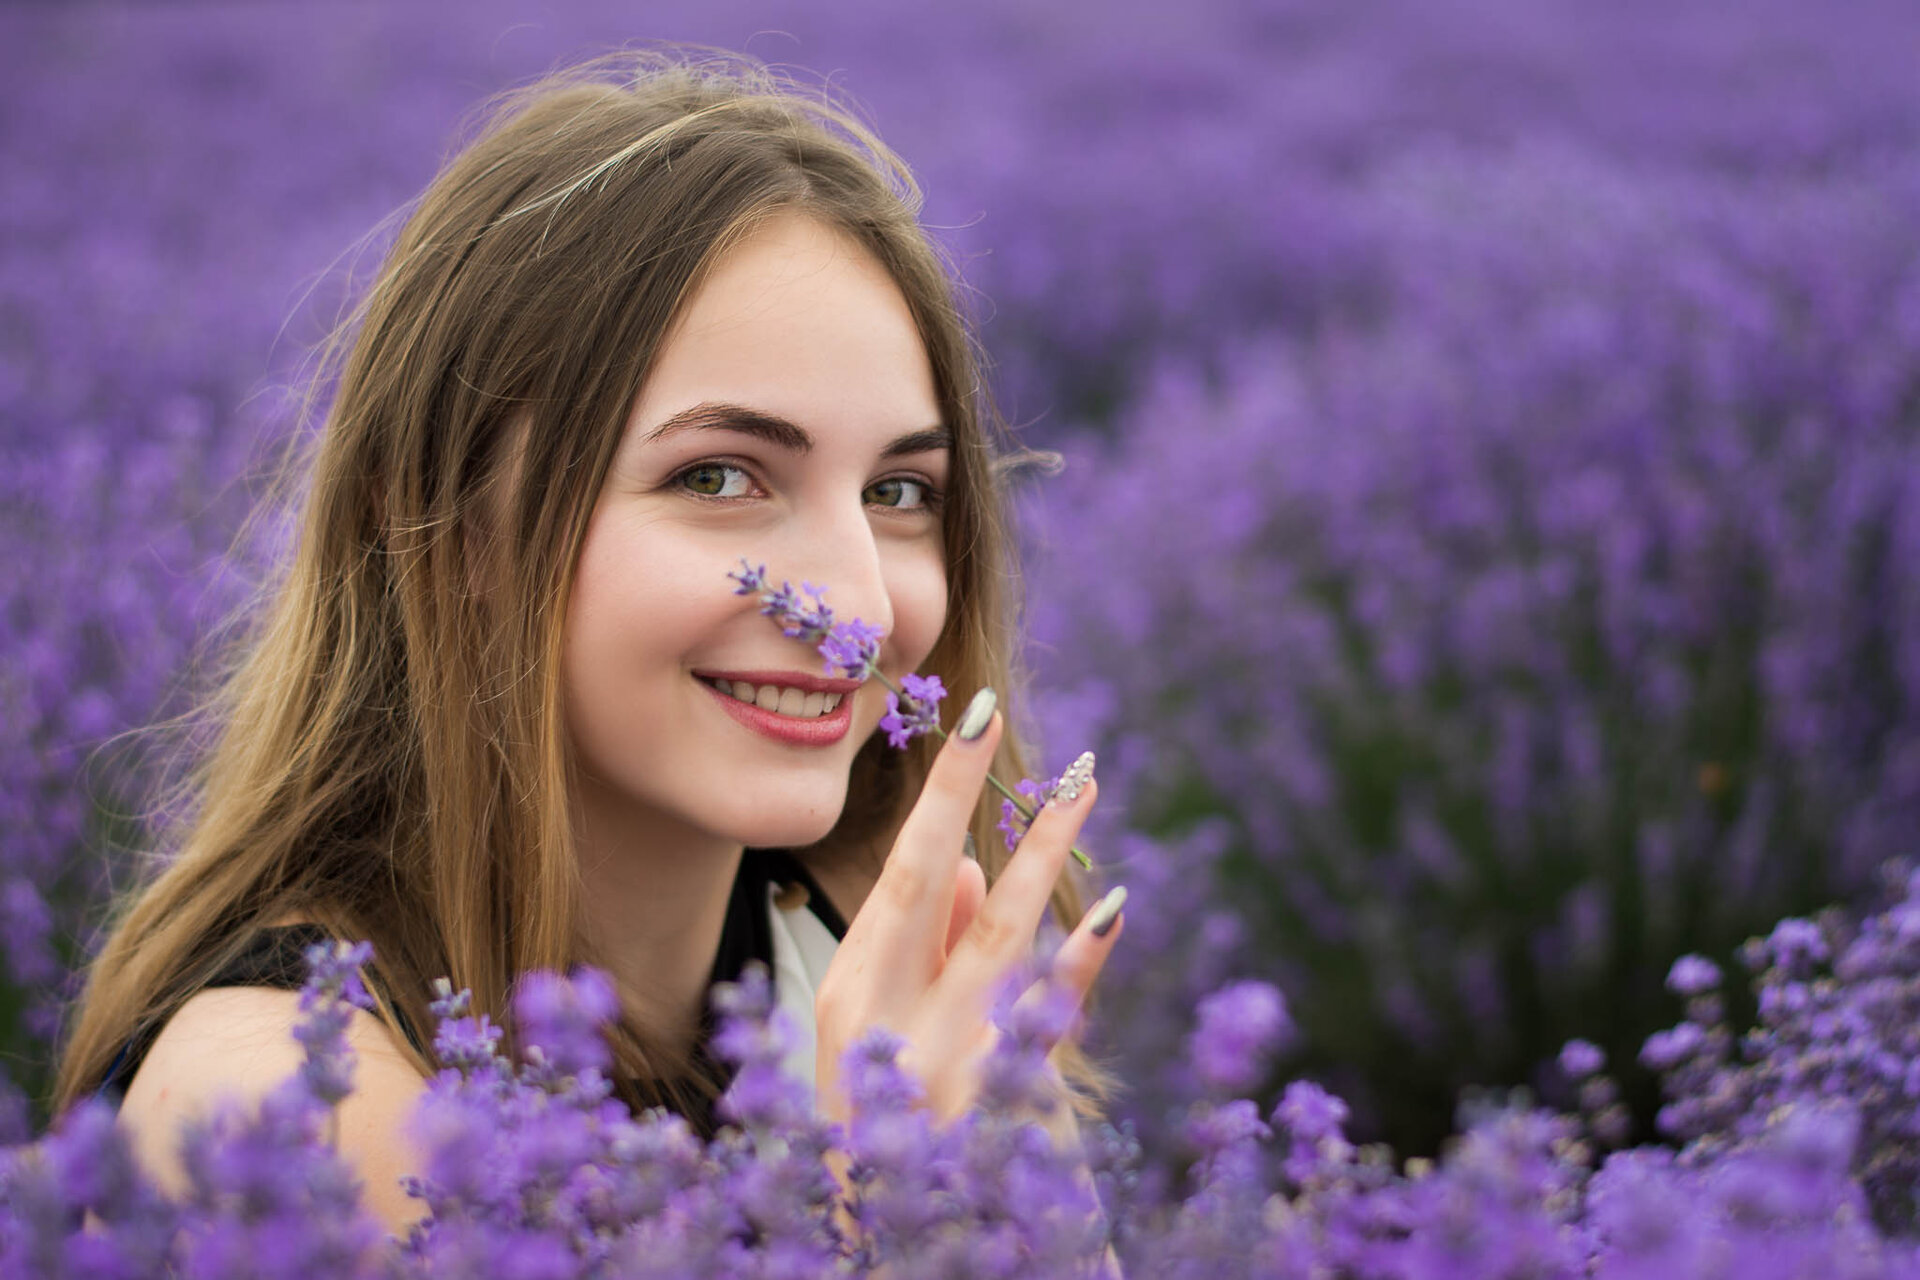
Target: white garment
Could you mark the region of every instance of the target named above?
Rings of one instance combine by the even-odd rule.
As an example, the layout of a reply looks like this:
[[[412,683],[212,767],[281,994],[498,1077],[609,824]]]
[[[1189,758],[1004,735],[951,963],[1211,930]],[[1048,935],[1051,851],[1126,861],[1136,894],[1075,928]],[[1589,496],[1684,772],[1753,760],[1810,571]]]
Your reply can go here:
[[[783,1063],[786,1072],[805,1081],[811,1087],[815,1082],[816,1033],[814,996],[838,947],[838,940],[807,905],[801,903],[785,909],[776,904],[781,886],[768,885],[768,909],[771,926],[775,991],[779,1006],[789,1012],[798,1034]]]

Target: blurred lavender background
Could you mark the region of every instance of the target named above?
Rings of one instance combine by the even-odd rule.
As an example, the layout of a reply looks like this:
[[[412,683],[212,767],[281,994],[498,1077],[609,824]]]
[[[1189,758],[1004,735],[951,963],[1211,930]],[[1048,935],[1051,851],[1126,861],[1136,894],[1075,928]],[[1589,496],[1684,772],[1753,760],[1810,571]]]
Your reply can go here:
[[[1037,722],[1051,765],[1095,746],[1107,802],[1095,851],[1134,893],[1094,1038],[1136,1090],[1128,1105],[1150,1146],[1187,1068],[1165,1051],[1191,1030],[1197,996],[1236,976],[1278,982],[1302,1035],[1293,1061],[1354,1103],[1356,1131],[1419,1152],[1448,1131],[1463,1086],[1557,1083],[1553,1057],[1577,1033],[1625,1064],[1672,1013],[1661,981],[1683,951],[1722,957],[1781,917],[1861,894],[1882,861],[1920,848],[1920,20],[1905,0],[1415,3],[981,4],[942,14],[877,3],[508,6],[204,3],[0,8],[0,551],[7,566],[0,638],[0,1018],[12,1076],[35,1088],[64,990],[109,886],[127,879],[149,759],[110,739],[178,708],[188,655],[243,598],[259,556],[232,550],[263,473],[292,429],[303,358],[384,243],[365,234],[422,187],[480,99],[561,61],[637,39],[698,40],[833,75],[923,178],[928,216],[977,288],[1006,409],[1071,465],[1026,502]],[[1623,1076],[1646,1121],[1652,1086]]]

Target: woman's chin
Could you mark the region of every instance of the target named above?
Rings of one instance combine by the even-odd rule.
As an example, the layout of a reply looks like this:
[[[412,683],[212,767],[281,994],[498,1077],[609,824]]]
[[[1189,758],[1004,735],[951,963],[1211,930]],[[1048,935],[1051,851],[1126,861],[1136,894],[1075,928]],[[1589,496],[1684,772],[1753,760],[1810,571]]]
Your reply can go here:
[[[837,806],[829,812],[791,813],[768,815],[765,820],[745,823],[735,836],[748,848],[798,848],[812,845],[827,837],[839,820],[841,809]]]

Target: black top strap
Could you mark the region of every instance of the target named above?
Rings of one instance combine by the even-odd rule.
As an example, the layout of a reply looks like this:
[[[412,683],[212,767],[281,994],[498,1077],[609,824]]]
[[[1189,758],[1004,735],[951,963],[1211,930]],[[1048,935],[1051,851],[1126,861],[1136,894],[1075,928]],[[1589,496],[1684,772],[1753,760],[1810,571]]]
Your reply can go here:
[[[263,987],[298,991],[305,985],[308,969],[306,954],[310,946],[332,942],[332,935],[320,926],[308,923],[262,929],[255,933],[248,947],[215,974],[205,985],[209,987]]]

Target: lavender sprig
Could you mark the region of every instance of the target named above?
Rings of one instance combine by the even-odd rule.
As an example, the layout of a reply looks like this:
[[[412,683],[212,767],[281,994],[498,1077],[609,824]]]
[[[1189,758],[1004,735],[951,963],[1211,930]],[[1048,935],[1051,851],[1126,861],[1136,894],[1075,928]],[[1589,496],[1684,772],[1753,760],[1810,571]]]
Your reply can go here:
[[[901,679],[902,693],[888,693],[887,702],[888,711],[879,723],[879,728],[885,731],[891,745],[897,749],[904,749],[911,738],[938,729],[938,705],[947,692],[938,676],[924,677],[910,673]]]
[[[299,1011],[306,1016],[295,1028],[294,1037],[306,1050],[300,1076],[315,1099],[332,1108],[352,1092],[354,1056],[345,1039],[354,1008],[373,1010],[374,1003],[364,984],[360,970],[372,960],[372,945],[364,941],[352,944],[342,942],[316,943],[305,952],[310,976],[299,997]]]
[[[742,558],[740,568],[727,574],[736,584],[736,595],[758,595],[762,614],[774,620],[787,636],[815,646],[829,675],[838,672],[856,680],[875,679],[888,690],[888,714],[879,722],[892,746],[903,750],[914,737],[930,733],[944,744],[948,736],[938,721],[938,705],[947,693],[939,677],[908,674],[897,686],[879,669],[880,630],[859,619],[839,621],[823,600],[826,588],[803,582],[798,590],[784,579],[777,588],[771,585],[765,565],[756,566]],[[1003,799],[1001,829],[1012,847],[1051,796],[1052,787],[1023,780],[1017,794],[990,772],[986,780]],[[1091,858],[1076,846],[1069,851],[1083,869],[1092,869]]]

